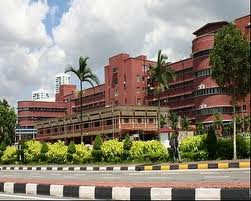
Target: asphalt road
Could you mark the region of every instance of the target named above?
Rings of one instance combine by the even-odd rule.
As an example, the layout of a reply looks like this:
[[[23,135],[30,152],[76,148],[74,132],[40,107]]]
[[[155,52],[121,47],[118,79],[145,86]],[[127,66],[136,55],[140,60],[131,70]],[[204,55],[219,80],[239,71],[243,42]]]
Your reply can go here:
[[[104,181],[137,182],[160,182],[167,181],[165,182],[176,181],[190,181],[194,182],[199,181],[218,181],[222,182],[227,181],[249,181],[250,175],[250,169],[227,169],[225,170],[215,169],[213,170],[182,170],[160,171],[141,171],[143,172],[128,171],[124,172],[120,171],[92,171],[88,172],[76,171],[73,172],[69,171],[33,171],[29,170],[23,171],[18,170],[18,171],[13,170],[7,171],[0,171],[0,178],[10,178],[19,180],[20,179],[40,179],[64,181],[99,181],[106,182]]]
[[[0,194],[0,200],[78,200],[75,198],[60,198],[49,196],[40,196],[36,195],[36,196],[31,195],[17,194],[1,193]]]

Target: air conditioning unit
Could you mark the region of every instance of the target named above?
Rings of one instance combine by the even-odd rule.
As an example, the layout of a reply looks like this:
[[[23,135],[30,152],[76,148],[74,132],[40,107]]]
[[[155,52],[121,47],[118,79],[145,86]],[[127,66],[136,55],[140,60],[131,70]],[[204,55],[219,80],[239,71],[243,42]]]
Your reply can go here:
[[[206,104],[202,104],[198,107],[201,109],[206,108],[208,106]]]
[[[204,84],[200,84],[199,86],[198,84],[198,89],[204,89],[205,87],[205,85]]]

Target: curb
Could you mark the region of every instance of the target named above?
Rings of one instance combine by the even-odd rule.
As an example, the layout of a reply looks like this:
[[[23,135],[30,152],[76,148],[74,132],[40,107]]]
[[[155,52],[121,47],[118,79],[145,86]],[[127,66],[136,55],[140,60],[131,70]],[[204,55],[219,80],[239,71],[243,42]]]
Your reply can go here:
[[[101,199],[106,200],[206,200],[230,200],[250,200],[250,195],[248,187],[243,189],[237,188],[230,189],[220,188],[192,188],[188,189],[174,188],[158,188],[120,187],[107,187],[85,186],[78,186],[56,185],[50,185],[27,183],[18,183],[7,182],[3,183],[0,183],[0,192],[15,193],[19,193],[31,195],[43,195],[61,197],[72,197],[93,200]]]
[[[194,169],[219,169],[238,168],[250,168],[250,161],[244,161],[242,162],[227,162],[209,163],[194,163],[184,164],[186,163],[180,164],[162,165],[153,165],[141,166],[137,166],[136,169],[138,171],[142,171],[161,170],[175,170]]]
[[[111,167],[113,166],[101,167],[96,166],[94,167],[90,166],[60,167],[42,167],[36,166],[38,167],[26,166],[15,167],[13,166],[4,166],[0,167],[0,170],[34,170],[43,171],[47,170],[60,171],[145,171],[160,170],[164,171],[169,170],[174,170],[195,169],[218,169],[239,168],[250,168],[250,161],[244,161],[240,162],[229,162],[207,163],[187,163],[164,165],[148,165],[128,166],[124,166],[118,167],[120,166]]]

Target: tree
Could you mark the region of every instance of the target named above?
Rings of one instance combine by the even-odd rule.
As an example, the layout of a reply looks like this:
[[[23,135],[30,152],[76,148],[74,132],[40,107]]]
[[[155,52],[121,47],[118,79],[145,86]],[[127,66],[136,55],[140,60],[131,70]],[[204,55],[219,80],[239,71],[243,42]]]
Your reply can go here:
[[[17,119],[16,114],[14,108],[11,107],[5,99],[1,100],[3,101],[0,100],[0,143],[4,142],[7,146],[14,142],[15,131],[16,125],[16,121]]]
[[[221,134],[221,131],[220,131],[223,127],[222,114],[220,113],[215,113],[214,116],[213,122],[213,126],[216,131],[218,136],[222,135]]]
[[[68,161],[72,161],[73,159],[73,154],[76,153],[76,149],[74,141],[71,141],[67,148],[67,153],[68,151],[67,156]]]
[[[189,120],[187,116],[184,116],[181,120],[181,126],[182,130],[188,131],[187,130],[189,129]]]
[[[74,67],[70,65],[67,66],[65,70],[65,73],[69,72],[73,72],[78,78],[80,82],[80,120],[81,138],[81,144],[83,141],[83,124],[82,115],[83,97],[83,83],[89,83],[93,88],[95,83],[96,84],[99,85],[99,80],[97,76],[95,75],[87,64],[87,60],[90,58],[88,57],[83,58],[82,55],[79,59],[79,68],[77,69]]]
[[[166,123],[166,117],[161,114],[160,117],[160,127],[163,128],[163,127]]]
[[[197,134],[201,135],[200,134],[204,131],[204,126],[202,122],[201,121],[197,121],[196,126]]]
[[[176,79],[175,72],[166,61],[168,58],[166,55],[162,54],[161,50],[158,51],[158,56],[156,65],[154,66],[150,66],[150,74],[154,79],[155,83],[156,81],[155,93],[158,97],[158,134],[160,131],[160,94],[166,90],[168,90],[170,82],[171,82]]]
[[[233,118],[234,124],[233,139],[234,137],[233,144],[234,147],[233,152],[234,159],[237,159],[236,144],[236,120],[235,115],[238,102],[243,101],[247,95],[250,91],[250,46],[247,40],[242,37],[241,33],[233,24],[229,24],[218,31],[215,37],[215,41],[214,46],[210,53],[210,64],[212,67],[212,78],[216,80],[217,84],[222,88],[224,88],[227,94],[231,96],[232,100],[233,110]]]
[[[127,160],[129,155],[129,152],[132,146],[132,141],[130,139],[129,134],[127,134],[124,141],[123,146],[123,153],[124,151],[123,155],[125,160]]]
[[[214,159],[215,159],[217,147],[217,138],[215,134],[214,128],[211,126],[209,129],[206,140],[206,145],[207,149],[209,156],[208,154],[209,159],[213,160]]]
[[[244,116],[244,131],[247,132],[250,130],[250,115],[246,115],[248,116]]]
[[[93,158],[96,162],[101,161],[102,157],[102,153],[101,148],[102,144],[102,140],[100,136],[101,135],[97,135],[95,138],[95,139],[92,151],[91,153],[92,153]]]
[[[235,118],[236,120],[236,130],[237,134],[240,133],[241,133],[244,121],[244,119],[241,115],[237,114]]]
[[[177,128],[178,123],[179,119],[179,118],[178,114],[172,111],[169,113],[169,117],[168,117],[170,121],[172,129],[176,130]]]

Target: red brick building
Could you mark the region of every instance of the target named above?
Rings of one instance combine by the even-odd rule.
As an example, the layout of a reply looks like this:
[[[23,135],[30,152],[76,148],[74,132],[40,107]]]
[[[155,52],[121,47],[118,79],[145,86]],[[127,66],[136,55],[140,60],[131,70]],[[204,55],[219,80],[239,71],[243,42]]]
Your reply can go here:
[[[213,120],[213,114],[218,112],[222,113],[224,122],[232,121],[232,112],[231,97],[225,94],[223,89],[219,88],[215,81],[211,78],[212,68],[209,63],[209,52],[213,47],[215,33],[229,22],[224,21],[220,21],[206,24],[194,32],[195,38],[192,42],[192,53],[190,58],[175,62],[170,64],[176,73],[176,80],[170,84],[170,89],[161,94],[161,106],[166,106],[181,115],[186,115],[190,118],[192,122],[201,121],[205,124],[211,124]],[[148,75],[148,71],[149,65],[154,65],[155,61],[149,61],[145,55],[141,55],[137,57],[130,57],[128,54],[122,53],[109,58],[109,62],[104,69],[105,83],[92,88],[86,89],[83,94],[83,103],[84,111],[95,110],[109,106],[124,105],[130,106],[137,105],[148,105],[152,106],[157,105],[157,99],[154,95],[152,88],[152,80]],[[74,85],[64,85],[60,87],[60,91],[56,96],[56,102],[52,103],[28,101],[22,101],[18,102],[18,122],[21,127],[34,126],[34,121],[42,119],[74,114],[78,112],[80,107],[80,100]],[[250,42],[250,14],[237,19],[234,22],[236,26],[247,39]],[[240,104],[239,111],[245,114],[250,114],[250,93],[244,102]]]

